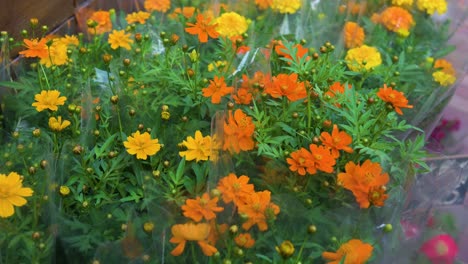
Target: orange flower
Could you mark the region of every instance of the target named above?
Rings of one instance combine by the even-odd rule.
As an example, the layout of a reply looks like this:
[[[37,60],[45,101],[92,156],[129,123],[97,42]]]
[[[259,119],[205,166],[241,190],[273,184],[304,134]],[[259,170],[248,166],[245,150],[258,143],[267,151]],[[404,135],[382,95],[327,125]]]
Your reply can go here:
[[[243,74],[241,83],[239,89],[244,89],[255,98],[261,94],[261,89],[263,89],[266,87],[270,86],[271,81],[271,77],[267,74],[262,73],[264,72],[256,71],[251,79],[247,75]],[[234,94],[233,98],[236,100],[236,96]],[[241,101],[240,97],[238,101]],[[250,105],[250,102],[246,103]],[[243,103],[238,103],[241,104]]]
[[[251,49],[250,48],[250,47],[245,45],[241,45],[238,43],[242,43],[244,40],[242,36],[239,35],[237,36],[230,37],[230,40],[232,44],[233,50],[235,50],[237,54],[244,54]]]
[[[195,12],[195,7],[181,7],[183,8],[178,7],[174,9],[174,11],[168,16],[172,19],[177,19],[178,15],[182,15],[183,16],[187,19],[191,18]]]
[[[190,218],[196,222],[200,222],[204,217],[206,220],[210,220],[216,218],[215,212],[220,212],[225,209],[217,206],[218,197],[211,199],[208,193],[204,193],[201,197],[196,197],[196,199],[187,199],[185,205],[182,205],[181,209],[184,210],[183,215]]]
[[[285,74],[280,74],[274,77],[273,78],[271,86],[266,87],[265,92],[270,95],[274,98],[278,98],[284,96],[285,96],[291,101],[296,101],[307,97],[307,93],[304,82],[298,82],[298,76],[295,72],[289,75]]]
[[[335,82],[330,86],[328,91],[325,94],[325,95],[330,97],[331,98],[335,98],[336,95],[339,94],[343,95],[345,92],[345,86],[340,83],[339,81]],[[339,103],[335,103],[335,106],[340,107],[341,107],[341,104]],[[348,84],[348,89],[351,89],[353,85],[349,84]]]
[[[322,132],[320,138],[322,142],[322,144],[330,148],[331,150],[332,156],[337,159],[340,155],[340,150],[343,150],[349,153],[353,153],[353,149],[351,147],[347,146],[352,143],[352,138],[350,135],[343,131],[339,131],[337,126],[336,123],[333,127],[332,133],[331,135],[327,132]]]
[[[275,47],[275,51],[278,55],[292,60],[293,59],[289,51],[286,47],[282,42],[283,41],[277,41]],[[308,49],[299,44],[296,44],[292,46],[292,52],[296,52],[296,60],[298,61],[308,54]],[[307,56],[307,60],[311,59]]]
[[[309,166],[307,171],[311,174],[315,174],[317,169],[318,170],[323,171],[323,172],[332,173],[334,169],[335,168],[333,168],[336,163],[336,161],[331,152],[327,147],[323,146],[318,146],[314,144],[310,144],[309,148],[312,155],[312,163],[310,168]]]
[[[163,12],[163,13],[170,9],[171,2],[169,1],[171,0],[145,0],[144,3],[144,7],[147,11],[151,12],[154,11]]]
[[[191,23],[185,23],[188,27],[184,30],[188,33],[194,35],[198,35],[198,38],[200,42],[205,43],[208,41],[208,36],[212,38],[218,38],[219,34],[216,30],[217,25],[216,23],[212,24],[211,23],[211,19],[207,17],[206,19],[202,14],[198,14],[196,18],[196,22],[195,24]]]
[[[415,24],[412,15],[406,9],[396,6],[392,6],[384,10],[379,17],[379,21],[389,30],[397,33],[405,37],[409,35],[409,31],[411,27]]]
[[[440,70],[441,71],[449,75],[456,76],[456,72],[451,63],[448,61],[444,59],[437,59],[434,63],[434,69]]]
[[[367,262],[367,261],[372,255],[373,248],[371,244],[365,243],[358,239],[352,239],[347,242],[341,245],[339,249],[335,252],[323,252],[322,257],[328,261],[327,264],[340,264],[338,263],[347,264],[363,264]]]
[[[336,96],[338,94],[344,94],[345,92],[345,86],[339,82],[337,81],[330,86],[328,91],[324,94],[329,96],[332,98]],[[352,87],[349,83],[348,85],[348,89],[350,89]]]
[[[236,206],[246,203],[246,199],[250,194],[254,192],[254,185],[249,183],[249,177],[245,175],[242,175],[238,177],[233,173],[230,173],[229,175],[219,180],[218,184],[217,189],[221,192],[223,201],[227,203],[233,202]]]
[[[177,256],[181,255],[183,252],[187,241],[197,241],[203,253],[207,256],[211,256],[218,251],[216,248],[208,243],[207,239],[210,233],[210,225],[206,223],[187,223],[185,224],[177,224],[172,226],[171,230],[172,236],[169,242],[173,243],[178,244],[171,252],[172,255]]]
[[[246,230],[249,230],[252,226],[256,224],[260,231],[266,231],[268,228],[267,220],[273,218],[280,212],[280,208],[275,204],[271,202],[271,195],[270,191],[253,192],[248,196],[246,200],[247,204],[240,204],[238,207],[239,213],[247,216],[249,218],[243,223],[242,227]]]
[[[389,180],[389,176],[386,172],[382,174],[382,169],[379,163],[374,163],[367,159],[362,165],[357,165],[353,162],[348,162],[345,166],[345,172],[339,173],[338,176],[338,182],[346,189],[350,190],[355,197],[361,208],[367,208],[372,204],[378,206],[383,206],[384,201],[389,197],[384,193],[385,189],[385,184],[387,184]]]
[[[313,167],[311,163],[312,158],[312,154],[306,149],[302,148],[298,150],[291,153],[291,158],[287,158],[287,162],[290,166],[289,167],[290,170],[294,172],[297,171],[299,175],[304,176],[306,173],[306,171],[312,174],[316,173],[316,171],[312,169]]]
[[[91,34],[102,34],[108,32],[112,30],[112,23],[110,17],[110,13],[107,11],[97,11],[93,13],[89,19],[97,23],[96,27],[94,28],[88,28],[88,32]]]
[[[255,242],[255,240],[251,237],[250,233],[241,233],[234,238],[235,243],[240,247],[246,248],[250,248],[254,246]]]
[[[255,4],[257,5],[260,10],[264,10],[269,8],[269,6],[270,8],[273,2],[273,0],[255,0]]]
[[[437,59],[434,64],[434,69],[437,69],[433,73],[432,75],[435,81],[439,83],[444,86],[448,86],[453,84],[456,80],[456,72],[451,63],[444,59]]]
[[[364,29],[354,22],[346,22],[344,26],[343,35],[344,40],[346,48],[353,48],[361,46],[364,42],[365,36]]]
[[[380,88],[378,92],[377,91],[377,96],[383,100],[383,101],[388,103],[392,105],[395,110],[399,115],[403,114],[400,108],[413,108],[413,106],[412,105],[408,105],[408,101],[404,95],[403,92],[398,91],[386,86],[384,83],[384,87]]]
[[[43,59],[41,58],[46,58],[48,55],[48,48],[46,44],[48,40],[47,38],[41,38],[40,40],[36,39],[25,39],[23,40],[24,44],[27,49],[19,52],[19,54],[23,55],[26,57],[31,57],[29,58],[37,57]]]
[[[255,145],[253,138],[255,127],[252,121],[252,118],[248,116],[239,109],[234,112],[234,116],[231,109],[228,113],[228,120],[224,124],[224,141],[223,150],[228,150],[237,153],[241,151],[245,151],[252,150]]]
[[[249,105],[252,101],[252,94],[250,93],[248,88],[239,88],[236,94],[232,96],[236,104],[240,104]]]
[[[151,14],[147,12],[141,11],[137,12],[135,12],[128,14],[127,13],[126,20],[129,25],[130,24],[140,23],[141,24],[145,24],[147,19],[149,18]]]
[[[234,88],[226,85],[226,84],[223,77],[217,78],[219,77],[215,75],[214,80],[210,80],[210,84],[207,88],[203,88],[202,90],[204,98],[205,97],[211,97],[211,102],[214,104],[219,104],[221,101],[221,97],[222,97],[231,93],[234,91]]]

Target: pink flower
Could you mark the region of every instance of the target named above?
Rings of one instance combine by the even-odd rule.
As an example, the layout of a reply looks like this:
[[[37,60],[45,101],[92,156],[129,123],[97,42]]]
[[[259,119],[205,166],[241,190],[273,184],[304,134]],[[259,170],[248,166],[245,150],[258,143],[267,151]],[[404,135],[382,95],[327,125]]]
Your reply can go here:
[[[411,239],[415,237],[420,235],[420,229],[414,224],[408,221],[402,220],[401,219],[400,223],[404,233],[406,239]]]
[[[446,234],[441,234],[431,238],[431,239],[425,242],[420,249],[429,259],[432,263],[437,264],[449,264],[453,263],[456,256],[458,252],[458,247],[454,239],[450,235]]]

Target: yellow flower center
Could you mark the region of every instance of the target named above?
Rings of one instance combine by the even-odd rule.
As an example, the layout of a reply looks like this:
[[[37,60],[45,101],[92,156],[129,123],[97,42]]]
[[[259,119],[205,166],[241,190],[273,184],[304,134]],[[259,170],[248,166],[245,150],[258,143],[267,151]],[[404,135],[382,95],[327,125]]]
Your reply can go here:
[[[322,155],[318,154],[314,154],[314,158],[317,160],[321,160],[322,159]]]
[[[241,187],[239,183],[234,183],[233,186],[234,190],[236,190],[236,191],[240,189]]]
[[[447,254],[449,250],[448,246],[442,241],[438,241],[436,245],[436,251],[439,256],[443,256]]]

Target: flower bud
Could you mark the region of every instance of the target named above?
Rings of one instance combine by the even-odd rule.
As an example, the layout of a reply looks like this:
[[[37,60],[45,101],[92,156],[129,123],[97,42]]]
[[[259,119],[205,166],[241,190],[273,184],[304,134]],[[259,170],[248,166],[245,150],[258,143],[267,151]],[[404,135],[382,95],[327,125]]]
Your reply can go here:
[[[41,236],[41,234],[40,233],[36,231],[37,232],[33,232],[32,237],[33,240],[38,240]]]
[[[287,240],[283,242],[282,242],[280,246],[276,246],[275,248],[276,250],[280,255],[282,257],[285,259],[289,258],[290,257],[294,254],[295,249],[294,246],[291,241]]]
[[[317,232],[317,227],[314,225],[309,225],[308,229],[308,233],[313,234]]]
[[[230,226],[229,230],[231,234],[235,234],[237,233],[239,229],[237,225],[234,225]]]
[[[117,104],[119,100],[119,96],[118,95],[114,95],[110,97],[112,98],[110,99],[113,104]]]
[[[78,155],[82,153],[83,149],[84,148],[80,145],[75,145],[72,151],[73,151],[73,153]]]
[[[70,194],[70,190],[68,186],[66,186],[62,185],[61,187],[60,185],[59,192],[62,196],[66,196]]]
[[[30,24],[32,28],[34,28],[39,24],[39,20],[36,18],[31,18],[30,20]]]
[[[127,58],[126,57],[123,61],[123,65],[127,67],[130,66],[131,62],[131,60]]]
[[[32,166],[31,165],[28,169],[28,173],[31,175],[34,175],[36,172],[36,167]]]
[[[37,128],[33,130],[32,133],[34,137],[40,137],[41,135],[41,130],[38,128]]]
[[[393,230],[393,226],[391,224],[387,224],[385,225],[383,231],[384,229],[384,232],[388,233],[392,231]]]
[[[103,60],[105,64],[109,64],[112,59],[112,55],[108,54],[104,54],[102,57]]]
[[[145,233],[150,234],[153,232],[155,226],[153,222],[149,221],[148,221],[143,224],[143,229]]]

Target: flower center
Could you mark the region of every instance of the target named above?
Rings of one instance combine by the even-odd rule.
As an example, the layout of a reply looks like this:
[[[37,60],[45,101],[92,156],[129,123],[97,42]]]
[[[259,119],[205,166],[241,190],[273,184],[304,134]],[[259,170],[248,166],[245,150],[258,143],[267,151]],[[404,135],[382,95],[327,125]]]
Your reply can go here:
[[[260,211],[261,206],[259,205],[261,204],[257,203],[253,205],[252,204],[252,208],[256,211]]]
[[[1,186],[0,187],[0,198],[6,198],[11,196],[11,187],[7,185],[3,185]]]
[[[447,245],[442,241],[438,241],[438,243],[436,245],[436,251],[439,256],[444,256],[448,253],[449,249]]]

